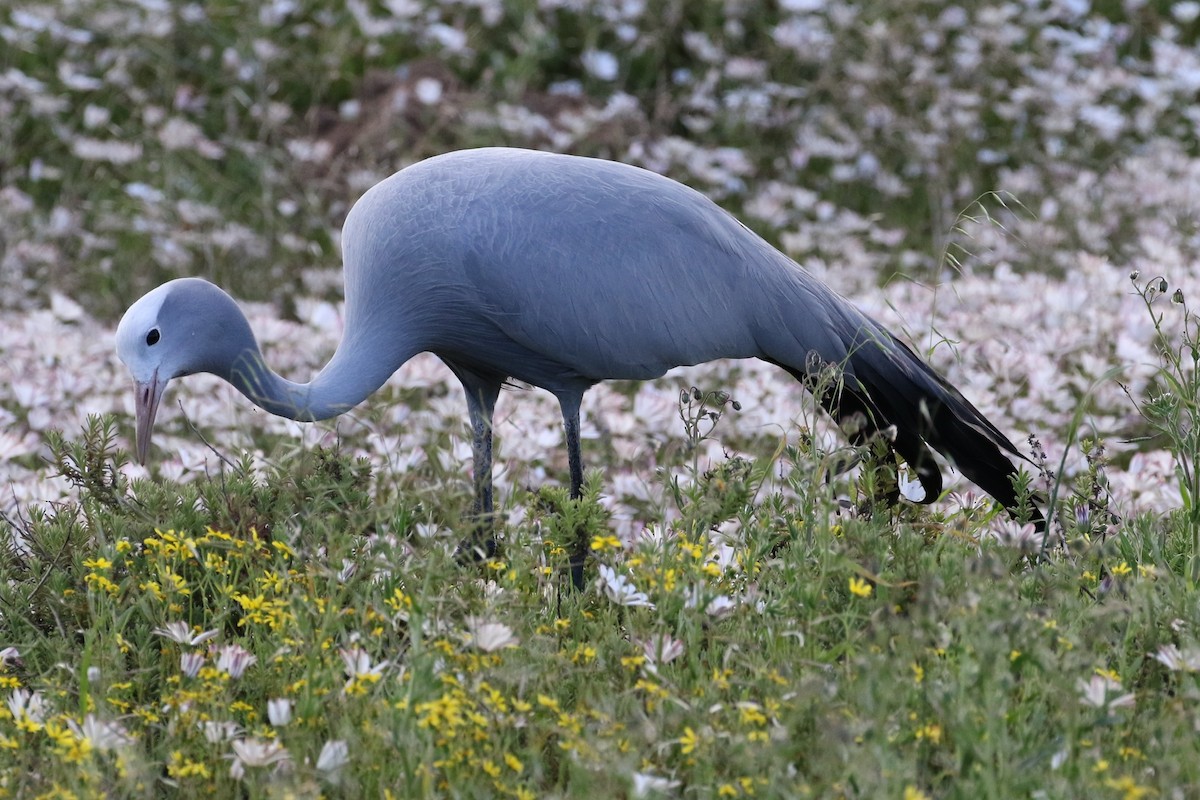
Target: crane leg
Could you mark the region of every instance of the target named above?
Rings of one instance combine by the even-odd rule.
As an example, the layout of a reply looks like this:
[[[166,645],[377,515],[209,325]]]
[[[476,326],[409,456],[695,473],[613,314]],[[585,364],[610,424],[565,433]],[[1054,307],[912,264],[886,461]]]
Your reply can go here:
[[[569,466],[571,499],[578,500],[582,497],[583,471],[580,441],[580,406],[583,394],[559,396],[563,417]],[[572,585],[577,590],[582,590],[584,586],[583,572],[587,551],[586,530],[576,530],[575,539],[572,545],[569,565]]]
[[[459,373],[464,386],[473,436],[473,482],[474,486],[473,519],[474,530],[459,544],[458,551],[460,558],[490,558],[496,553],[496,542],[494,532],[494,517],[492,471],[493,449],[493,412],[500,388],[499,384],[470,379]]]

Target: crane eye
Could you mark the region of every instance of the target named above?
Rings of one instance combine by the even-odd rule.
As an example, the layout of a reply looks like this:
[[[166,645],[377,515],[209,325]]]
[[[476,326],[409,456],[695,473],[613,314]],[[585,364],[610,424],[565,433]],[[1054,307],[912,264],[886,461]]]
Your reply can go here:
[[[150,330],[146,337],[146,345],[153,346],[161,339],[159,329],[155,328]]]

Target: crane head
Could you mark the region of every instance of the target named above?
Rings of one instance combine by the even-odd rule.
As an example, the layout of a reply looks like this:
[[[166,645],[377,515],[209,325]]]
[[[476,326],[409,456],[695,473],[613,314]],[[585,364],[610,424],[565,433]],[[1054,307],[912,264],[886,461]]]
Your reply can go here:
[[[128,309],[118,325],[116,340],[118,356],[131,372],[135,385],[136,431],[137,456],[139,463],[145,464],[149,450],[152,428],[160,401],[170,378],[175,377],[178,345],[171,335],[171,320],[163,318],[163,306],[172,288],[172,282],[158,287],[141,298]]]
[[[118,356],[131,372],[135,384],[136,438],[138,463],[146,464],[154,420],[165,389],[171,379],[199,372],[213,372],[226,377],[234,355],[249,347],[256,347],[245,321],[233,300],[219,288],[202,279],[184,278],[165,283],[136,301],[126,312],[117,328],[116,343]]]

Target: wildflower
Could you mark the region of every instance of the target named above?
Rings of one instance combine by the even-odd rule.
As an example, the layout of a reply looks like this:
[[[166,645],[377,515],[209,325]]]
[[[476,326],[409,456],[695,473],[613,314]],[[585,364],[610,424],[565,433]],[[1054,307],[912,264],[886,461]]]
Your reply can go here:
[[[637,798],[643,798],[663,795],[677,788],[681,785],[680,781],[645,773],[635,772],[632,776],[632,797]]]
[[[621,665],[631,671],[637,670],[639,668],[645,663],[646,659],[644,655],[638,655],[634,656],[623,656],[621,659]]]
[[[186,652],[181,654],[180,659],[180,668],[182,673],[189,678],[194,678],[203,666],[206,660],[205,654],[196,652]]]
[[[88,757],[93,749],[92,743],[82,736],[76,735],[75,731],[80,729],[76,726],[73,730],[70,726],[63,725],[61,716],[46,721],[44,730],[48,739],[53,742],[55,750],[61,759],[67,763],[74,764],[80,763]]]
[[[988,530],[986,534],[1002,545],[1015,549],[1022,553],[1032,553],[1040,549],[1043,543],[1044,534],[1040,533],[1032,523],[1020,524],[1013,520],[1004,520],[996,523]]]
[[[1160,647],[1153,657],[1171,671],[1200,672],[1200,648],[1188,648],[1182,651],[1175,644],[1170,644]]]
[[[508,626],[502,623],[482,620],[474,617],[467,620],[469,644],[487,653],[517,645],[519,640]]]
[[[1119,577],[1124,577],[1132,573],[1132,569],[1127,562],[1123,561],[1113,567],[1111,571],[1114,576]]]
[[[347,743],[343,740],[330,740],[325,742],[321,750],[316,763],[316,769],[321,772],[328,773],[335,773],[349,762]]]
[[[607,549],[611,549],[615,550],[621,548],[621,543],[618,538],[610,534],[598,535],[591,540],[590,549],[594,551],[601,551]]]
[[[387,667],[389,662],[384,661],[372,666],[370,655],[363,649],[356,646],[339,649],[339,654],[344,663],[346,674],[352,677],[358,677],[369,674],[379,674]]]
[[[393,590],[392,596],[385,600],[385,604],[398,614],[412,610],[413,604],[413,599],[398,587]]]
[[[142,154],[142,146],[137,143],[129,143],[112,140],[103,140],[87,137],[75,137],[72,142],[72,151],[75,156],[84,161],[96,161],[123,164],[131,163],[141,158]]]
[[[745,725],[752,726],[758,726],[765,725],[768,720],[760,704],[750,701],[743,701],[735,704],[739,711],[740,722]]]
[[[73,719],[67,719],[67,725],[77,739],[85,741],[92,747],[98,750],[114,750],[133,744],[133,739],[119,723],[101,720],[89,713],[85,717],[81,725]]]
[[[239,725],[230,721],[215,721],[210,720],[200,723],[199,727],[202,731],[207,742],[211,744],[215,744],[235,738],[241,733],[241,729]]]
[[[597,656],[597,652],[595,648],[589,644],[581,643],[576,648],[571,656],[572,662],[577,664],[584,663],[589,663],[595,660]]]
[[[682,755],[688,755],[695,751],[701,743],[701,739],[690,726],[685,726],[683,734],[679,740]]]
[[[931,722],[920,726],[915,730],[914,735],[917,740],[924,740],[934,744],[940,743],[942,736],[942,729],[940,725],[936,723]]]
[[[208,765],[202,762],[187,759],[180,750],[173,751],[167,764],[167,775],[176,780],[194,777],[209,779],[211,775]]]
[[[1109,778],[1105,780],[1104,785],[1121,793],[1122,800],[1140,800],[1148,796],[1154,792],[1151,788],[1139,785],[1131,776],[1123,776],[1119,778]]]
[[[247,668],[256,663],[258,658],[237,644],[229,644],[216,650],[217,656],[215,665],[217,670],[227,674],[234,679],[240,678]]]
[[[267,708],[268,720],[272,726],[281,727],[288,725],[291,720],[292,712],[292,700],[285,698],[277,698],[268,700]]]
[[[715,619],[722,619],[732,614],[737,609],[737,603],[727,595],[722,594],[713,598],[708,604],[705,609],[705,613],[709,616]]]
[[[24,689],[16,689],[11,693],[7,702],[7,706],[14,720],[20,723],[23,719],[39,727],[45,720],[48,709],[40,692],[35,691],[31,692]]]
[[[608,565],[599,565],[600,577],[599,582],[603,590],[610,600],[619,605],[633,607],[642,606],[654,609],[654,604],[645,593],[640,591],[624,576],[619,574]]]
[[[1132,706],[1136,700],[1132,692],[1109,699],[1111,694],[1121,689],[1120,682],[1107,675],[1095,674],[1087,682],[1080,678],[1077,682],[1077,686],[1081,694],[1081,703],[1097,708],[1109,710],[1121,707]]]
[[[849,589],[852,594],[859,597],[867,598],[872,594],[873,588],[866,580],[856,577],[849,578]]]
[[[233,761],[230,771],[231,777],[240,780],[244,775],[246,767],[255,768],[273,767],[277,770],[286,769],[290,761],[290,755],[282,744],[276,741],[247,738],[234,740],[232,744],[233,752]]]
[[[17,648],[9,646],[0,650],[0,669],[10,667],[8,666],[20,663],[20,654]]]
[[[668,634],[662,634],[657,636],[653,636],[641,642],[643,652],[650,663],[669,663],[683,654],[685,647],[682,641],[674,638]]]
[[[339,654],[343,661],[348,679],[343,690],[345,694],[358,695],[365,694],[369,685],[376,683],[380,680],[382,672],[390,664],[386,660],[372,666],[370,655],[360,647],[354,647],[340,649]]]
[[[193,635],[191,627],[186,622],[180,621],[166,623],[163,627],[153,629],[153,633],[180,644],[189,645],[199,645],[216,637],[220,631],[214,629]]]
[[[903,800],[929,800],[929,796],[917,787],[911,785],[907,785],[904,790],[903,796]]]

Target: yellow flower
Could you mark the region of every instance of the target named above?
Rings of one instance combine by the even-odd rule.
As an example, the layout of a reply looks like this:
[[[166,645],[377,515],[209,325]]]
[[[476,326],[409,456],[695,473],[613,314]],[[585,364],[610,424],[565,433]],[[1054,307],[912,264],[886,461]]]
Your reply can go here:
[[[927,723],[918,728],[915,732],[915,738],[918,740],[926,740],[933,744],[939,743],[942,737],[942,730],[939,724],[935,723]]]
[[[871,596],[873,588],[866,580],[856,577],[849,578],[849,589],[852,594],[856,596],[866,598]]]
[[[925,670],[921,665],[913,661],[910,665],[914,678],[914,683],[918,685],[922,683],[925,675]]]
[[[510,753],[505,753],[504,758],[505,763],[511,770],[517,773],[523,772],[523,763],[514,755]]]
[[[1124,560],[1121,563],[1113,567],[1111,571],[1114,576],[1123,577],[1132,573],[1132,569]]]
[[[196,777],[207,779],[212,776],[207,765],[201,762],[193,761],[185,758],[181,751],[177,750],[172,753],[167,766],[168,775],[172,778],[177,779]]]
[[[765,725],[767,722],[767,718],[763,713],[760,706],[756,703],[747,702],[739,704],[739,712],[741,724],[750,725]]]
[[[1122,793],[1123,800],[1140,800],[1154,792],[1151,788],[1142,786],[1136,783],[1132,777],[1128,776],[1123,776],[1119,778],[1110,778],[1105,780],[1105,785],[1110,788]]]
[[[588,663],[594,660],[597,655],[597,651],[590,645],[580,644],[572,655],[572,662],[577,664],[580,663]]]
[[[685,726],[683,734],[679,741],[682,754],[687,755],[693,753],[701,743],[700,738],[690,726]]]
[[[119,586],[105,576],[90,571],[85,577],[85,582],[93,589],[111,595],[116,595],[119,591]]]
[[[104,570],[111,569],[113,565],[113,562],[103,557],[99,557],[92,559],[87,559],[83,561],[83,566],[90,570]]]
[[[620,540],[616,537],[610,534],[599,534],[594,537],[590,544],[590,549],[594,551],[601,551],[607,549],[619,549],[621,546]]]
[[[904,790],[903,800],[929,800],[929,796],[915,786],[907,785]]]
[[[398,587],[393,590],[392,596],[384,601],[387,606],[397,613],[403,610],[411,610],[413,606],[413,599]]]

